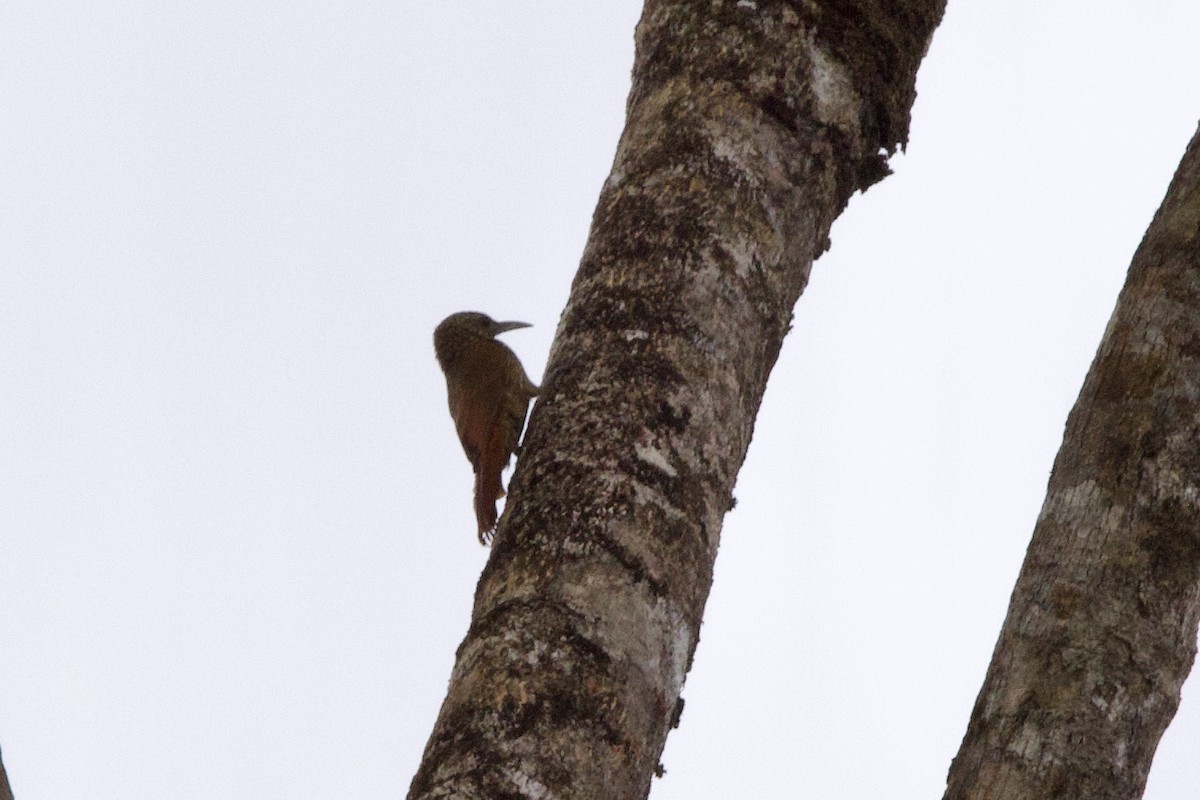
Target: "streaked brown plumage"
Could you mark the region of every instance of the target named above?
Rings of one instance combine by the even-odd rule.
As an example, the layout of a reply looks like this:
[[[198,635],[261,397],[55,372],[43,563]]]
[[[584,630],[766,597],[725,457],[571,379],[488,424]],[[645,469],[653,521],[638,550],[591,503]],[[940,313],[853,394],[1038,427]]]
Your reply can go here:
[[[485,544],[497,521],[496,501],[505,494],[500,476],[518,445],[529,401],[539,390],[529,379],[513,351],[493,337],[502,332],[530,326],[522,322],[497,322],[479,312],[459,312],[449,316],[438,325],[434,333],[435,354],[446,378],[450,412],[463,447],[475,473],[474,504],[480,542]]]

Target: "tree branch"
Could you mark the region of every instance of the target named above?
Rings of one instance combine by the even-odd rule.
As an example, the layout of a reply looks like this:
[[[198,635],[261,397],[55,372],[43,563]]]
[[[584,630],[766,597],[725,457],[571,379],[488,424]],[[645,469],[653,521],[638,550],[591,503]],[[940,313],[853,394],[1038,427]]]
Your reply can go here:
[[[1107,330],[1068,422],[1043,505],[981,693],[948,779],[947,800],[1051,797],[1125,800],[1141,796],[1157,743],[1178,707],[1181,686],[1193,663],[1200,607],[1200,131],[1192,141],[1134,259]]]
[[[0,757],[0,800],[14,800],[13,794],[11,788],[5,767]]]

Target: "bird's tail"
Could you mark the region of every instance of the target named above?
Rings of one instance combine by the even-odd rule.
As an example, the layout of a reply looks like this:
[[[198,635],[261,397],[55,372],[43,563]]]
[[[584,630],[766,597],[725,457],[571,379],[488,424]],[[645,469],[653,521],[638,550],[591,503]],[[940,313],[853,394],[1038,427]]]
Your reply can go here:
[[[481,469],[476,472],[475,479],[474,505],[479,530],[478,534],[481,544],[487,544],[496,525],[498,517],[496,509],[496,501],[505,495],[500,476],[501,469]]]

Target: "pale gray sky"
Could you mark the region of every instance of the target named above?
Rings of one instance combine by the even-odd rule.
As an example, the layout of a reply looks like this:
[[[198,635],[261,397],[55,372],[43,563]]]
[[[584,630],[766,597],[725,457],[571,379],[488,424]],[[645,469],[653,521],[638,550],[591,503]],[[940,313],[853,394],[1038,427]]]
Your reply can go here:
[[[505,336],[538,378],[622,124],[639,3],[90,3],[44,0],[0,5],[0,536],[6,560],[0,599],[0,746],[20,800],[395,797],[405,793],[437,711],[487,552],[475,543],[468,466],[455,439],[429,337],[446,313],[471,308],[537,325]],[[654,799],[768,796],[938,798],[984,673],[1066,420],[1136,246],[1200,117],[1200,7],[1192,1],[952,3],[921,72],[909,152],[892,160],[897,174],[852,201],[796,310],[796,323],[771,380],[724,538],[681,727],[669,739]],[[1195,797],[1200,713],[1190,684],[1150,777],[1150,800]]]

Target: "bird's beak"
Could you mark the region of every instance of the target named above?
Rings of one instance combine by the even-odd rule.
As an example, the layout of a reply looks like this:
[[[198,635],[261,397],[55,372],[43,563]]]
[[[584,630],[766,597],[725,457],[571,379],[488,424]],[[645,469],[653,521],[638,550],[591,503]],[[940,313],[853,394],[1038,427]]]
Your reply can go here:
[[[511,330],[528,327],[533,327],[530,323],[515,321],[507,321],[494,323],[493,334],[494,335]]]

